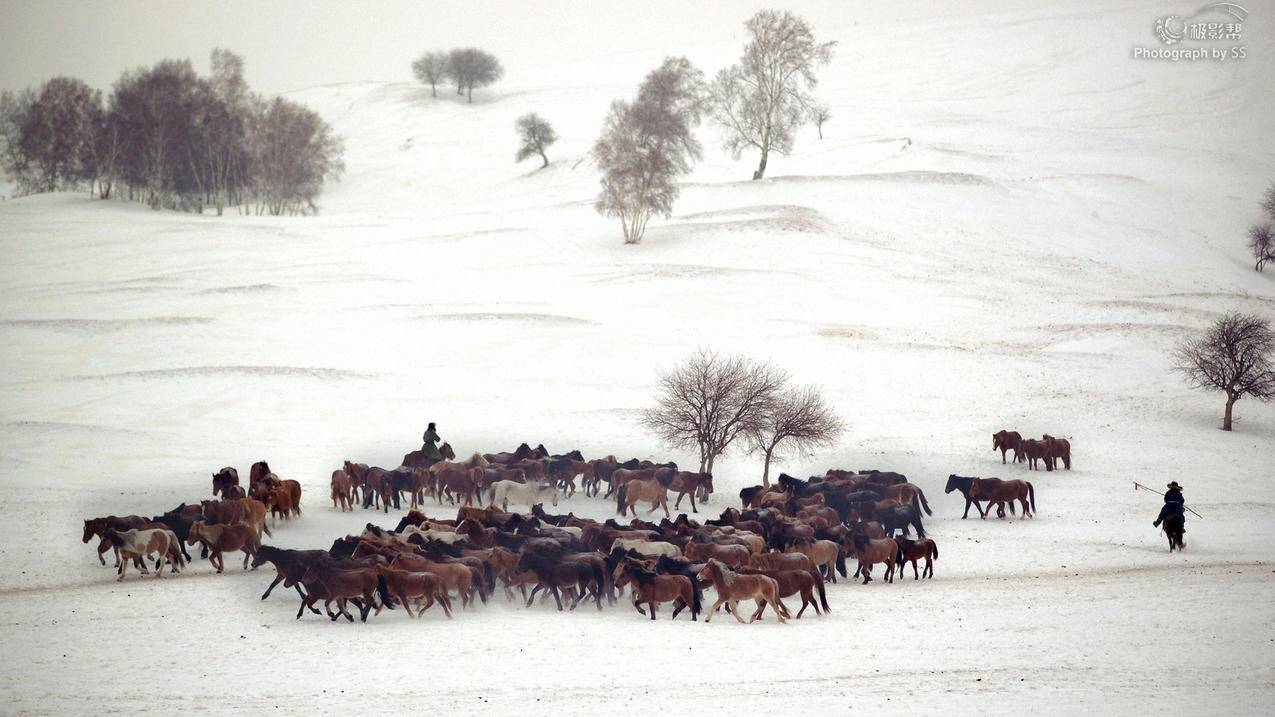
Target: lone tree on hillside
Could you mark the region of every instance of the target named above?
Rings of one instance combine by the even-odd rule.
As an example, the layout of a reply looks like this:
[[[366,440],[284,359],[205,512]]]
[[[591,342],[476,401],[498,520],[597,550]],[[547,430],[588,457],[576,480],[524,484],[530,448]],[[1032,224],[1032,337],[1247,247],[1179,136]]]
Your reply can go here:
[[[617,100],[612,103],[603,131],[592,149],[594,160],[603,174],[600,181],[603,186],[594,207],[601,215],[620,218],[626,245],[641,242],[648,221],[655,213],[668,217],[680,190],[676,182],[702,155],[701,146],[692,131],[700,123],[704,99],[702,74],[684,57],[669,57],[645,78],[633,103]]]
[[[822,104],[815,104],[810,111],[810,116],[811,120],[815,125],[818,131],[819,139],[823,139],[822,130],[822,125],[832,118],[830,108]]]
[[[520,145],[516,155],[516,162],[520,162],[534,155],[538,154],[543,160],[542,168],[547,167],[550,163],[545,153],[545,149],[555,143],[557,139],[555,132],[550,124],[536,113],[530,113],[517,119],[516,128],[520,141]]]
[[[1227,397],[1222,429],[1232,431],[1233,405],[1246,395],[1262,401],[1275,400],[1275,336],[1267,320],[1251,315],[1230,313],[1218,320],[1205,335],[1186,341],[1178,347],[1176,355],[1176,369],[1182,373],[1188,383],[1197,388],[1222,391]]]
[[[448,79],[450,66],[448,53],[440,50],[427,52],[412,63],[413,74],[422,83],[430,85],[432,97],[437,97],[436,85]]]
[[[1248,232],[1249,242],[1249,247],[1256,261],[1255,268],[1258,272],[1263,271],[1265,263],[1275,260],[1275,239],[1272,225],[1275,221],[1275,182],[1267,189],[1261,206],[1267,217],[1267,221],[1251,226]]]
[[[495,56],[477,48],[458,48],[450,51],[448,57],[448,74],[457,84],[457,94],[467,94],[468,101],[472,103],[472,93],[475,88],[481,88],[493,84],[503,76],[503,67]]]
[[[670,370],[659,372],[656,406],[643,412],[642,423],[668,445],[677,448],[699,450],[699,472],[712,472],[715,459],[725,453],[737,438],[759,430],[765,416],[788,380],[787,373],[769,363],[757,362],[742,356],[723,356],[711,350],[701,349]]]
[[[752,450],[762,453],[764,460],[762,482],[765,487],[770,487],[769,472],[772,461],[783,459],[775,451],[782,442],[792,446],[797,455],[808,456],[815,448],[832,445],[844,430],[844,425],[824,399],[818,388],[813,386],[804,386],[783,391],[761,411],[760,420],[750,428],[747,437]]]
[[[762,153],[753,179],[763,179],[770,151],[786,154],[792,149],[795,131],[809,116],[809,108],[813,101],[810,92],[817,84],[815,69],[830,62],[836,42],[817,43],[810,27],[804,20],[788,11],[762,10],[744,24],[751,36],[739,64],[721,70],[712,84],[712,116],[726,130],[725,146],[737,160],[745,149],[756,148]]]

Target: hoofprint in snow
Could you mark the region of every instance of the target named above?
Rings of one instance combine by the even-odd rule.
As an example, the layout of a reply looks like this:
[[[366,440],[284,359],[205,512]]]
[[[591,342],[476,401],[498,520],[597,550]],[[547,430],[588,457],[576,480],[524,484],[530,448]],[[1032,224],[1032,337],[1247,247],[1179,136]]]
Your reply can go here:
[[[1275,287],[1244,256],[1242,235],[1274,167],[1275,97],[1258,78],[1258,60],[1209,67],[1130,61],[1128,51],[1166,6],[1096,1],[1081,7],[893,17],[887,7],[856,17],[799,10],[840,47],[818,90],[835,114],[822,141],[806,130],[793,157],[772,157],[769,179],[750,183],[751,157],[734,163],[717,152],[712,128],[702,129],[708,157],[688,179],[674,215],[631,248],[591,208],[597,177],[586,155],[611,98],[626,96],[665,53],[685,53],[709,71],[734,60],[740,12],[728,11],[699,47],[644,49],[617,37],[615,56],[460,104],[408,83],[351,83],[295,93],[346,136],[348,175],[322,197],[323,215],[307,219],[189,216],[56,194],[0,203],[0,351],[3,411],[0,433],[0,603],[6,615],[0,710],[13,713],[374,710],[567,714],[712,706],[728,699],[778,712],[856,709],[1121,713],[1156,704],[1189,713],[1255,713],[1269,702],[1275,677],[1275,566],[1271,565],[1275,409],[1241,401],[1234,434],[1217,431],[1222,401],[1187,389],[1169,370],[1168,349],[1227,309],[1275,314]],[[346,458],[392,467],[431,419],[461,455],[543,441],[551,450],[693,460],[653,444],[635,419],[652,398],[654,372],[702,345],[770,359],[823,388],[851,428],[836,449],[778,467],[800,477],[832,467],[900,470],[925,489],[937,515],[925,524],[941,548],[934,581],[831,587],[832,615],[781,625],[647,621],[624,604],[601,612],[496,604],[446,620],[435,610],[416,624],[397,611],[355,626],[295,615],[295,593],[258,601],[270,573],[212,575],[206,562],[173,579],[115,581],[79,540],[80,519],[111,513],[153,514],[208,495],[211,471],[261,460],[305,486],[305,517],[276,530],[276,545],[315,548],[391,514],[335,513],[326,500],[328,474]],[[941,492],[948,473],[1031,479],[1041,513],[1035,520],[959,520],[962,501]],[[993,455],[989,435],[1001,427],[1070,437],[1075,470],[1032,474]],[[1131,490],[1134,479],[1157,488],[1172,478],[1185,485],[1189,504],[1206,517],[1188,520],[1187,552],[1173,555],[1151,524],[1159,498]],[[513,119],[531,110],[546,116],[562,136],[545,171],[513,165]],[[756,460],[738,456],[718,464],[713,515],[760,474]],[[1250,58],[1271,54],[1274,18],[1253,13]],[[558,509],[603,519],[613,503],[575,497]],[[112,669],[121,662],[155,669],[122,682]]]

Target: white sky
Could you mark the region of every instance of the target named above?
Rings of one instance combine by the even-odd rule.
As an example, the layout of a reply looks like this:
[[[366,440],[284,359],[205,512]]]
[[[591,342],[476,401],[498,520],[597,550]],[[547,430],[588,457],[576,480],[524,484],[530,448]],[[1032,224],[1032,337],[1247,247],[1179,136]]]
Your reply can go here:
[[[60,74],[75,76],[106,92],[124,69],[151,64],[162,58],[191,58],[199,72],[206,72],[209,50],[220,45],[245,56],[249,83],[261,92],[276,93],[327,83],[360,80],[411,80],[410,61],[428,48],[477,45],[496,53],[506,65],[509,81],[534,81],[533,69],[609,56],[621,51],[677,50],[693,43],[742,39],[742,22],[755,11],[777,3],[760,0],[633,0],[626,2],[571,0],[494,1],[486,0],[411,2],[378,0],[304,1],[185,0],[162,2],[151,0],[76,1],[54,0],[0,0],[0,89],[18,89]],[[842,25],[872,10],[849,0],[811,0],[777,4],[805,15],[820,33],[821,25]]]

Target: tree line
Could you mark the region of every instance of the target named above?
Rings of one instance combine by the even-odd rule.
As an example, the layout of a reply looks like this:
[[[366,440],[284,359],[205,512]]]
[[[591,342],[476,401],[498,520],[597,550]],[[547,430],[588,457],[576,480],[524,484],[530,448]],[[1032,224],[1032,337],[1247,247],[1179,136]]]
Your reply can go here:
[[[298,103],[278,97],[268,99],[250,90],[244,78],[244,59],[229,50],[214,49],[209,77],[198,76],[189,60],[163,60],[150,67],[123,72],[108,98],[79,79],[59,76],[19,93],[0,93],[0,163],[21,194],[85,189],[102,199],[114,198],[143,203],[151,207],[200,212],[212,205],[220,216],[226,207],[238,207],[241,213],[292,215],[317,213],[316,199],[325,181],[338,179],[343,171],[343,143],[317,113]]]

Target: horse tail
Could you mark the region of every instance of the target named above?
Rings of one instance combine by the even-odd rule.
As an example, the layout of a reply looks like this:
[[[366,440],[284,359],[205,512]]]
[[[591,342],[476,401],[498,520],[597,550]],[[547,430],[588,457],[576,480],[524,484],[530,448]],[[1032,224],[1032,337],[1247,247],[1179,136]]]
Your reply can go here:
[[[812,572],[822,609],[825,613],[830,612],[830,608],[826,600],[825,584],[823,579],[817,570]]]
[[[918,540],[925,538],[925,534],[921,520],[920,513],[918,510],[914,515],[912,522],[917,531]]]
[[[476,590],[481,602],[485,605],[488,601],[489,595],[488,581],[492,580],[489,567],[485,565],[484,573],[476,583]],[[495,590],[493,584],[492,590]]]
[[[606,571],[595,562],[591,561],[590,566],[597,589],[600,593],[605,590],[607,585],[606,580]]]
[[[485,561],[483,563],[484,571],[483,580],[486,591],[489,595],[494,593],[495,585],[495,578],[490,564]],[[483,598],[483,602],[486,603],[486,598]]]
[[[703,611],[702,602],[702,590],[696,578],[692,576],[688,576],[692,587],[692,615],[695,616]]]
[[[395,609],[390,595],[385,577],[378,573],[377,578],[377,591],[380,596],[383,606],[389,609]]]
[[[1031,510],[1034,515],[1036,512],[1036,507],[1034,499],[1034,488],[1031,482],[1027,482],[1028,496]]]
[[[835,568],[843,578],[847,576],[845,557],[842,550],[839,547],[836,562]]]
[[[915,498],[919,499],[920,507],[923,508],[926,515],[932,516],[933,514],[924,495],[923,491],[918,488],[915,494]]]
[[[617,513],[624,516],[625,510],[625,501],[627,493],[627,484],[620,486],[616,491]]]
[[[931,541],[930,546],[930,557],[935,560],[937,560],[939,556],[936,542]]]

